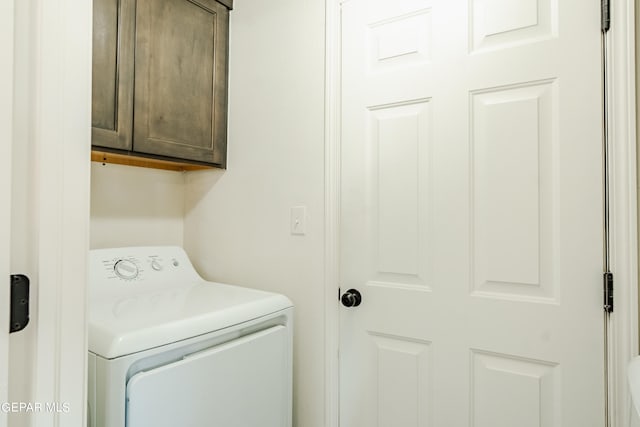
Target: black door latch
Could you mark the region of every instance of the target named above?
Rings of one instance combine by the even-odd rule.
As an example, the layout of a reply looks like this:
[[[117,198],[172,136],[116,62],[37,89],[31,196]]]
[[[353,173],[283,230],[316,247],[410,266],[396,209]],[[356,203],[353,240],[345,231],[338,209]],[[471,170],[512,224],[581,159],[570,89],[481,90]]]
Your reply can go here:
[[[10,310],[10,333],[11,333],[23,330],[27,325],[29,321],[29,279],[26,275],[18,274],[16,275],[11,275],[10,299],[11,303]]]

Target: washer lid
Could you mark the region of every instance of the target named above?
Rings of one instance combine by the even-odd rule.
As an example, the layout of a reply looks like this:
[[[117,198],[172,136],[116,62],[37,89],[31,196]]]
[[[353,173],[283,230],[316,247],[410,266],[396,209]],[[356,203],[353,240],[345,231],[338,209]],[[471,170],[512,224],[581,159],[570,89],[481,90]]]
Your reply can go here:
[[[98,355],[110,359],[160,346],[229,327],[280,311],[292,306],[291,300],[282,295],[245,288],[200,280],[185,285],[148,289],[144,292],[125,294],[115,292],[108,296],[91,300],[89,314],[89,350]]]

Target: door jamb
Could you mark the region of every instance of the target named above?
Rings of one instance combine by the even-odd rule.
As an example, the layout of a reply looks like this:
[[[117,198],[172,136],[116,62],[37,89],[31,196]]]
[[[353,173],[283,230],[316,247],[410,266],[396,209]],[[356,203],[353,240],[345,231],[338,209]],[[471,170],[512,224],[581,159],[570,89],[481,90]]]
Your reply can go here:
[[[2,85],[1,94],[11,94],[0,99],[0,181],[2,197],[0,216],[0,273],[0,282],[4,284],[0,288],[0,327],[2,331],[0,335],[0,404],[9,400],[8,366],[9,362],[9,319],[10,309],[9,298],[10,292],[9,281],[10,269],[11,197],[13,126],[13,92],[14,78],[13,74],[14,54],[14,0],[8,0],[0,3],[0,50],[5,58],[3,67],[0,68],[0,81]],[[6,411],[0,411],[0,427],[7,427],[7,417]],[[6,204],[5,196],[10,200]]]
[[[325,427],[338,427],[340,396],[339,369],[340,311],[337,303],[339,288],[339,238],[340,216],[340,168],[341,112],[341,4],[344,0],[326,0],[325,5],[325,242],[325,391]]]
[[[36,315],[29,327],[36,329],[31,394],[33,403],[56,403],[56,411],[35,411],[30,424],[40,426],[84,426],[87,420],[87,339],[86,306],[87,263],[89,244],[89,204],[90,182],[92,39],[92,3],[82,0],[33,0],[29,18],[35,25],[28,30],[33,38],[32,65],[33,103],[28,112],[31,132],[32,154],[27,165],[34,180],[34,217],[35,235],[34,264],[37,268],[33,278],[32,308]]]
[[[608,79],[609,95],[608,99],[611,185],[610,201],[611,211],[611,264],[615,279],[615,289],[616,307],[609,320],[611,333],[608,351],[610,379],[609,384],[609,407],[612,427],[628,426],[631,407],[626,375],[628,361],[638,353],[638,261],[636,157],[635,52],[635,0],[613,0],[611,6],[611,29],[609,33]]]

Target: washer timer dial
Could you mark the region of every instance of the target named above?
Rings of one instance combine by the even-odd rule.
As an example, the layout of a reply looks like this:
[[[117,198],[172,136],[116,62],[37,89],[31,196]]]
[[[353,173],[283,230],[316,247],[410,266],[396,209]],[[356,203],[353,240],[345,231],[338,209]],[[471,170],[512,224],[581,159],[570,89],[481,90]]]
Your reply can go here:
[[[125,259],[121,259],[116,262],[114,266],[114,271],[117,276],[123,279],[130,280],[137,278],[139,271],[137,265],[131,261]]]

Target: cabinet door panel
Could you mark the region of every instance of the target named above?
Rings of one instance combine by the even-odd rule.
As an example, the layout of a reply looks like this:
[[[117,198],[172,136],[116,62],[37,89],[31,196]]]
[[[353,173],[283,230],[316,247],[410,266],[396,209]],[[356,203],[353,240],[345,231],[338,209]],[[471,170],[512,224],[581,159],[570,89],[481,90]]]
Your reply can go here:
[[[138,0],[136,12],[134,134],[133,149],[138,152],[210,163],[224,167],[226,155],[227,59],[228,29],[228,11],[226,7],[212,0],[191,1],[187,0]]]
[[[133,95],[133,20],[134,0],[93,0],[93,60],[92,69],[93,73],[92,88],[92,145],[120,149],[131,149],[131,142]]]

